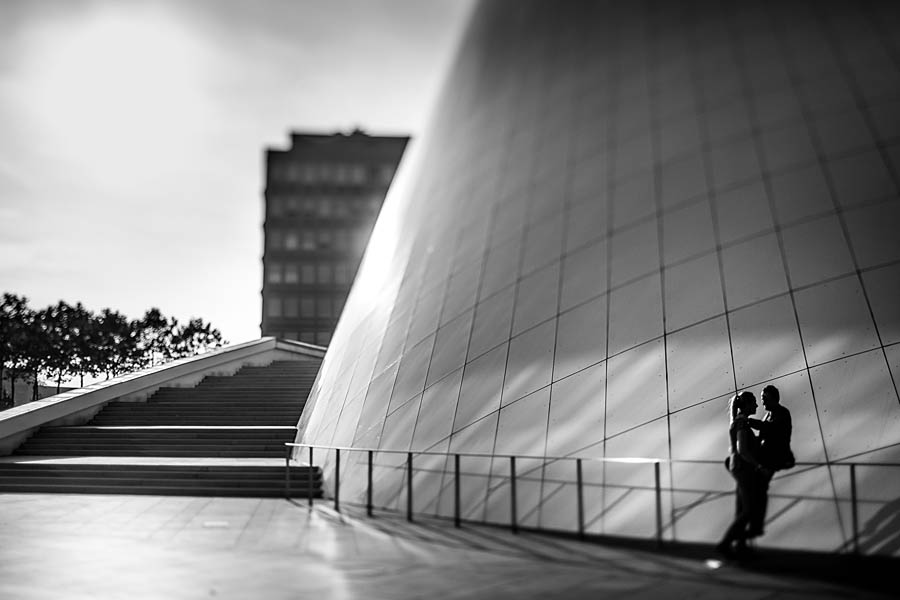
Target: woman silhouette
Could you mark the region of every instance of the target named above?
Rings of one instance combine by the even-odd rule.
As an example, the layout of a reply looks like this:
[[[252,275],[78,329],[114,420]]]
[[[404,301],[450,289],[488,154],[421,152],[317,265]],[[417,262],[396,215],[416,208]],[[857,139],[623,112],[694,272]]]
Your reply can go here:
[[[752,431],[749,419],[757,410],[757,402],[753,392],[745,391],[732,398],[729,412],[730,418],[729,436],[730,440],[730,455],[728,461],[728,468],[736,483],[736,512],[734,520],[727,530],[722,540],[716,547],[717,552],[727,555],[745,550],[748,533],[748,526],[764,501],[769,473],[761,464],[759,458],[759,443]]]

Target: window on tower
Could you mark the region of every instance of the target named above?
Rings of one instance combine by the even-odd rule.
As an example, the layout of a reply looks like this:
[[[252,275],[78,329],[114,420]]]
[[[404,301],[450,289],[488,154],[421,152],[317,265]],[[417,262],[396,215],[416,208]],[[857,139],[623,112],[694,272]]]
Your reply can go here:
[[[281,263],[271,262],[266,265],[266,280],[268,283],[277,284],[282,282],[282,267]]]
[[[284,282],[289,284],[294,283],[298,283],[299,279],[299,270],[297,264],[286,264],[284,270]]]
[[[321,263],[317,265],[317,279],[319,283],[329,284],[332,283],[332,276],[331,265],[327,263]]]
[[[311,284],[315,283],[316,279],[315,274],[315,266],[311,264],[302,264],[301,267],[301,283],[306,284]]]
[[[290,318],[294,318],[298,317],[299,305],[298,299],[293,297],[289,297],[284,299],[284,316]]]
[[[266,299],[266,312],[267,316],[272,317],[282,317],[282,301],[280,297],[271,297]]]

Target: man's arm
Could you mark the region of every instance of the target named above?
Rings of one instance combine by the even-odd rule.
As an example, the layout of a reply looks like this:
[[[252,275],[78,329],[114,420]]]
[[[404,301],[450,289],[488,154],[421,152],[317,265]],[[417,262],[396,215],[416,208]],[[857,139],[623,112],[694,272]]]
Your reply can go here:
[[[766,421],[758,419],[753,418],[749,418],[748,422],[751,427],[759,431],[764,435],[769,433],[774,427],[774,423],[771,421]]]

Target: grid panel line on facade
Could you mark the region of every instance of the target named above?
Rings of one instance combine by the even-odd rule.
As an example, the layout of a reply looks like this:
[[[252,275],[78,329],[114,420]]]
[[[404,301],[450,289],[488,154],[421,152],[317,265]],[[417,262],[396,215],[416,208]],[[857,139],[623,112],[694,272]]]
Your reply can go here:
[[[801,114],[809,132],[810,137],[825,176],[829,194],[836,206],[837,201],[834,195],[834,189],[829,177],[827,164],[813,118],[807,105],[808,98],[804,97],[803,91],[798,82],[799,75],[790,49],[786,41],[786,35],[779,23],[775,22],[774,18],[769,12],[768,16],[773,24],[773,30],[779,49],[784,57],[790,84],[801,101]],[[800,336],[802,357],[806,366],[810,392],[815,412],[825,458],[827,463],[829,455],[827,440],[818,407],[815,385],[813,384],[803,331],[800,325],[800,320],[795,293],[791,290],[790,297],[798,332]],[[838,523],[843,527],[843,517],[838,498],[838,486],[833,473],[829,468],[829,478]],[[781,253],[789,288],[791,284],[791,275],[788,271],[787,262],[782,234],[780,229],[777,233]],[[770,192],[770,207],[777,220],[778,209]],[[850,238],[846,237],[846,243],[850,244]],[[768,181],[764,177],[764,185]]]
[[[875,145],[883,162],[890,174],[894,187],[894,198],[896,202],[900,202],[900,177],[893,167],[880,138],[879,132],[873,121],[872,117],[865,104],[864,96],[859,88],[859,84],[848,65],[832,23],[820,10],[816,10],[816,15],[822,25],[843,76],[849,82],[849,87],[862,114],[868,132],[875,141]],[[890,366],[890,361],[884,349],[884,343],[861,270],[847,222],[840,208],[836,196],[832,193],[832,198],[841,228],[847,241],[848,248],[879,344],[882,349],[883,355],[898,403],[900,403],[900,395],[896,378]],[[829,187],[833,187],[830,170],[826,165],[824,169]]]

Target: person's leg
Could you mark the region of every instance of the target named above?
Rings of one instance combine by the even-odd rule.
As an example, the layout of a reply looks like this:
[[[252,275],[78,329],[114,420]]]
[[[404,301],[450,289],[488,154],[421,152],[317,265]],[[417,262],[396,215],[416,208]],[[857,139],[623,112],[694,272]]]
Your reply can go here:
[[[768,489],[772,474],[770,471],[767,475],[758,474],[754,476],[755,480],[753,484],[752,492],[752,506],[751,517],[749,525],[748,537],[757,537],[763,535],[768,499]]]
[[[746,531],[750,526],[749,524],[752,519],[749,509],[752,507],[752,503],[743,499],[744,495],[749,497],[750,489],[745,485],[743,490],[736,488],[735,499],[735,522],[741,519],[741,515],[746,512],[746,518],[747,524],[744,528]],[[746,539],[742,537],[738,537],[733,540],[737,551],[741,552],[746,550]],[[742,534],[744,532],[737,532]]]
[[[736,542],[742,544],[746,537],[747,527],[751,518],[752,497],[750,496],[752,488],[751,479],[748,474],[738,473],[733,474],[737,482],[736,497],[736,507],[738,511],[735,516],[734,520],[726,531],[725,535],[716,548],[719,552],[726,553],[730,553],[732,544]]]

